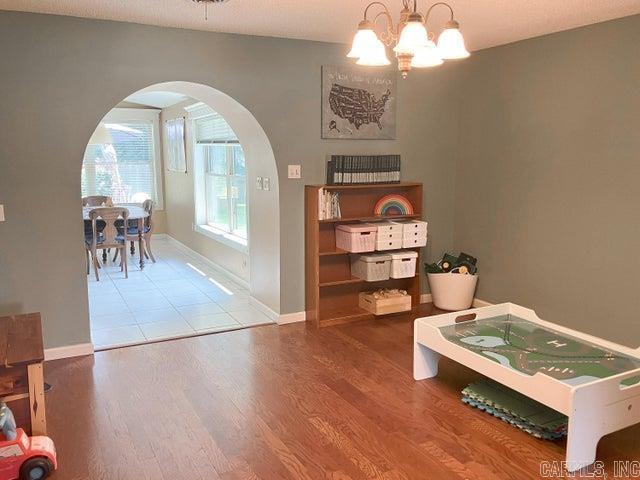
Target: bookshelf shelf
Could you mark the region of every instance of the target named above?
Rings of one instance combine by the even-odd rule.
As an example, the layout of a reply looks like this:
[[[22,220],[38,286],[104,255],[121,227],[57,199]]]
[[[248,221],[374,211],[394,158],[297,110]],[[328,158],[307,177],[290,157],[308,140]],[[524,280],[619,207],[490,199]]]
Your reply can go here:
[[[363,222],[385,220],[401,219],[412,218],[419,218],[422,216],[419,214],[412,214],[408,215],[375,215],[371,216],[351,217],[346,217],[331,219],[327,219],[319,220],[320,223],[338,223],[359,222]]]
[[[333,250],[325,251],[320,251],[319,254],[320,257],[327,257],[339,255],[349,255],[353,253],[344,250],[338,249]],[[420,251],[422,247],[406,247],[408,248],[403,248],[392,250],[388,250],[377,252],[380,253],[392,253],[396,252],[400,250],[411,250]]]
[[[336,190],[359,189],[392,188],[405,188],[421,186],[423,185],[421,183],[409,182],[402,182],[398,183],[389,183],[367,184],[336,185],[314,185],[311,187],[323,188],[327,190]]]
[[[351,276],[349,252],[336,248],[335,239],[335,224],[362,221],[366,222],[387,219],[422,218],[422,183],[403,182],[398,184],[342,185],[309,185],[305,187],[305,299],[307,320],[316,326],[321,327],[375,318],[373,314],[359,308],[359,292],[382,288],[399,288],[407,290],[412,297],[412,305],[417,306],[420,301],[420,275],[409,278],[370,282]],[[380,216],[371,215],[378,200],[389,193],[401,193],[414,205],[415,214],[410,215]],[[339,193],[343,219],[318,220],[319,192],[320,188]],[[421,248],[409,248],[420,253]],[[418,257],[418,266],[422,262]]]

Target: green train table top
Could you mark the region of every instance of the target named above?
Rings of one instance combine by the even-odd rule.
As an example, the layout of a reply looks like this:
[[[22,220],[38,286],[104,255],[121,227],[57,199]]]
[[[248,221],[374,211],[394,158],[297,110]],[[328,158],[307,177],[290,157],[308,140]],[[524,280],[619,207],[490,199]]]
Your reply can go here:
[[[530,375],[540,372],[571,385],[579,385],[640,368],[640,359],[634,358],[614,350],[601,347],[588,341],[565,334],[511,314],[506,314],[480,320],[472,320],[439,328],[445,339],[508,367]],[[624,380],[623,384],[628,385],[640,382],[640,376]]]
[[[438,376],[439,359],[444,356],[478,372],[487,377],[568,417],[566,467],[571,472],[595,462],[597,442],[603,436],[640,422],[640,350],[617,344],[540,319],[533,310],[510,303],[496,305],[416,319],[414,323],[414,349],[413,374],[416,381]]]

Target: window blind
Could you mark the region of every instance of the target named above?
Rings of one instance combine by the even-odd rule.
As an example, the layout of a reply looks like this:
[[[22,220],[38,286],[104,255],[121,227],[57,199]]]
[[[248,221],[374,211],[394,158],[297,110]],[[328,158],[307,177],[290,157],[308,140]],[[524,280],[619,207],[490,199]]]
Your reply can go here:
[[[238,143],[238,139],[233,131],[226,121],[222,116],[210,109],[209,108],[210,113],[206,116],[195,119],[195,137],[197,143]]]
[[[99,141],[105,143],[90,143],[87,147],[83,161],[81,186],[83,196],[94,195],[110,195],[115,203],[138,203],[150,198],[157,202],[157,195],[155,189],[155,167],[154,134],[153,122],[147,121],[132,121],[119,123],[102,123],[99,128],[106,128],[106,139],[103,134]]]

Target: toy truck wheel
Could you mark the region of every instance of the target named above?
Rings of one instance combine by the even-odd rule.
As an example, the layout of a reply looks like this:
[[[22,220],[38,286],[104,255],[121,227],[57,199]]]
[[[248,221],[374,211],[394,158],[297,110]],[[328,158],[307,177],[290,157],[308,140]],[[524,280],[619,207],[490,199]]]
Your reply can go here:
[[[48,459],[41,457],[36,457],[28,460],[23,463],[20,469],[20,480],[43,480],[48,478],[54,467]]]

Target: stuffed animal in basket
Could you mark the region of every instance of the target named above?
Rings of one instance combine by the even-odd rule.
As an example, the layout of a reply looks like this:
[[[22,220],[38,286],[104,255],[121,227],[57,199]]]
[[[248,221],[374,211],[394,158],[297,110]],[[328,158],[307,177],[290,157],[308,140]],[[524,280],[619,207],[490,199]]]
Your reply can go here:
[[[27,436],[23,429],[17,428],[13,413],[3,401],[0,405],[0,444],[0,480],[44,480],[57,468],[57,458],[54,443],[48,436]]]

